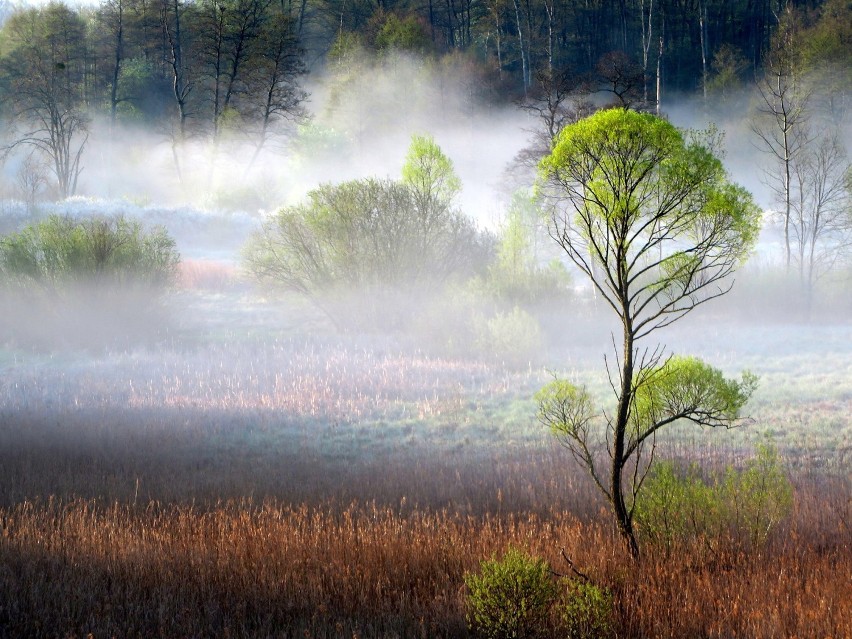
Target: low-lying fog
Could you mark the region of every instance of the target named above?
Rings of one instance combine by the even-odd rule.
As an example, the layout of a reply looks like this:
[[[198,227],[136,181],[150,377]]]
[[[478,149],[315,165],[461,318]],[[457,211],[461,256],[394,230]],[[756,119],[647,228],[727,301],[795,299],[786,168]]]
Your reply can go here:
[[[308,85],[312,120],[301,132],[287,131],[250,166],[251,150],[227,139],[215,153],[203,141],[191,140],[178,150],[183,169],[179,178],[169,140],[157,132],[125,128],[110,134],[105,123],[94,123],[76,197],[52,203],[36,192],[27,202],[20,191],[21,158],[9,158],[3,168],[0,232],[7,234],[54,213],[76,217],[118,215],[167,228],[183,258],[176,289],[157,302],[124,291],[106,318],[93,313],[85,296],[59,310],[26,306],[28,298],[4,297],[0,355],[0,402],[7,425],[34,411],[109,410],[119,405],[150,408],[155,404],[174,410],[244,410],[264,416],[251,423],[266,428],[271,415],[307,417],[331,424],[391,421],[400,417],[442,415],[451,430],[471,420],[466,402],[486,404],[502,392],[527,400],[552,369],[587,379],[603,394],[606,388],[603,354],[610,352],[613,320],[576,273],[569,298],[540,310],[535,331],[525,329],[526,316],[468,306],[469,292],[456,292],[450,301],[438,298],[410,312],[417,329],[388,336],[340,335],[311,304],[295,295],[276,296],[247,282],[239,268],[241,249],[267,214],[299,201],[318,184],[371,176],[398,178],[412,133],[429,133],[452,161],[464,187],[457,204],[483,228],[500,231],[507,205],[512,159],[530,140],[537,123],[515,107],[486,108],[477,102],[473,78],[440,76],[419,61],[399,60],[383,74],[358,79],[345,90],[332,87],[329,77],[312,77]],[[778,420],[773,397],[798,395],[805,402],[792,421],[818,419],[806,407],[825,398],[852,409],[852,388],[837,380],[852,379],[848,355],[852,337],[845,319],[852,304],[848,284],[834,285],[817,307],[818,326],[800,324],[796,304],[785,291],[794,284],[777,274],[782,260],[778,227],[767,217],[760,247],[728,298],[701,307],[675,328],[654,336],[673,351],[694,353],[734,375],[751,366],[765,381],[755,400],[759,417]],[[746,113],[736,111],[716,120],[726,135],[726,163],[735,180],[753,192],[763,209],[774,206],[760,174],[763,158],[751,142]],[[708,121],[697,103],[673,102],[663,109],[678,126],[701,127]],[[500,432],[525,421],[527,441],[541,442],[531,412],[519,417],[486,416]],[[832,445],[848,446],[852,433],[848,421],[829,436]],[[833,369],[823,378],[815,373],[828,361]],[[414,354],[413,363],[400,364],[401,353]],[[464,333],[465,321],[485,332]],[[759,427],[784,431],[789,422]],[[121,339],[126,328],[134,339]]]

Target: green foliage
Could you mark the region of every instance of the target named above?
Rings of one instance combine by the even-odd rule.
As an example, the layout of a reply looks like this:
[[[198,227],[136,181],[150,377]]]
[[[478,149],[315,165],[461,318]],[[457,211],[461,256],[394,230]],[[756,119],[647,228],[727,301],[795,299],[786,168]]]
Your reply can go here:
[[[46,220],[0,240],[0,266],[7,280],[29,286],[47,288],[55,291],[65,284],[76,282],[85,284],[126,286],[141,285],[155,289],[163,289],[171,283],[179,260],[174,242],[162,228],[146,232],[139,223],[122,218],[92,218],[80,220],[58,216],[52,216]]]
[[[558,260],[554,259],[542,266],[539,252],[539,236],[544,230],[543,215],[534,198],[517,192],[512,199],[505,224],[499,237],[496,260],[489,269],[486,286],[490,294],[499,300],[504,300],[514,304],[528,305],[563,300],[569,296],[570,276],[564,265]]]
[[[729,469],[725,477],[725,491],[729,496],[729,517],[735,529],[747,532],[752,544],[759,545],[765,543],[773,528],[789,514],[792,506],[792,487],[785,473],[776,449],[770,445],[760,445],[757,450],[757,455],[748,462],[744,470],[740,471]]]
[[[457,212],[443,217],[440,226],[424,228],[418,219],[411,191],[402,184],[389,180],[366,179],[346,182],[337,185],[325,184],[310,192],[306,203],[284,209],[267,221],[261,233],[254,236],[246,251],[246,260],[250,271],[260,278],[309,294],[341,287],[397,286],[412,283],[428,286],[473,266],[479,252],[479,236],[472,222]]]
[[[344,134],[332,128],[320,125],[315,122],[308,122],[297,126],[297,134],[293,144],[298,156],[306,160],[319,159],[326,159],[330,161],[345,156],[348,152],[348,142]]]
[[[452,161],[445,155],[432,137],[428,135],[413,135],[402,169],[402,182],[412,188],[417,203],[422,215],[431,215],[438,214],[449,206],[461,190],[462,184],[455,172]]]
[[[10,310],[0,315],[0,336],[27,347],[53,349],[60,347],[83,348],[126,345],[132,340],[156,338],[168,329],[169,321],[159,300],[173,281],[179,259],[174,242],[162,229],[144,230],[140,224],[122,217],[75,219],[54,216],[0,239],[0,305]]]
[[[162,81],[158,82],[157,70],[151,61],[143,57],[137,57],[124,60],[121,65],[118,82],[118,86],[123,94],[134,96],[134,99],[122,100],[117,106],[117,111],[121,119],[129,122],[136,121],[155,121],[159,113],[157,102],[165,91]]]
[[[550,611],[559,594],[557,585],[551,576],[548,563],[542,559],[535,559],[517,549],[509,549],[501,559],[495,558],[481,562],[479,574],[465,573],[464,580],[468,590],[467,603],[469,624],[478,636],[494,639],[517,639],[545,635]]]
[[[726,379],[722,372],[694,357],[674,356],[657,368],[643,370],[634,381],[634,406],[632,415],[638,429],[644,430],[663,421],[684,418],[705,426],[733,426],[740,417],[741,410],[757,387],[757,377],[748,371],[744,372],[740,381]]]
[[[742,88],[743,80],[743,73],[748,67],[748,62],[740,50],[726,42],[715,52],[711,64],[712,73],[707,84],[707,90],[714,98],[713,102],[724,105],[728,103],[737,91]]]
[[[788,515],[792,504],[792,487],[784,472],[780,459],[774,447],[762,444],[743,469],[728,468],[723,474],[715,474],[705,481],[695,464],[683,471],[670,462],[658,463],[646,481],[636,504],[636,518],[642,535],[669,548],[678,540],[703,538],[712,544],[729,535],[742,538],[754,546],[763,545],[775,526]]]
[[[480,354],[499,360],[512,367],[526,366],[540,354],[543,349],[543,339],[539,323],[531,314],[516,306],[511,311],[495,313],[492,317],[478,319],[475,340],[476,351]]]
[[[538,417],[540,422],[548,427],[557,438],[570,440],[585,439],[585,430],[595,414],[595,408],[592,398],[585,388],[581,388],[563,379],[555,379],[537,392],[534,398],[538,408]]]
[[[452,197],[461,187],[450,162],[430,138],[415,136],[404,170],[405,179],[401,181],[370,179],[323,185],[309,193],[307,202],[284,209],[266,221],[261,231],[255,234],[244,251],[245,266],[257,280],[309,295],[336,322],[353,318],[352,297],[368,293],[370,297],[363,306],[375,320],[381,320],[387,329],[409,317],[423,295],[437,291],[451,278],[468,276],[483,268],[490,256],[491,244],[487,235],[479,232],[472,221],[452,206]],[[384,301],[380,297],[385,293],[390,293]]]
[[[803,60],[806,69],[831,68],[832,72],[840,76],[834,79],[848,91],[852,82],[852,73],[849,68],[852,60],[849,44],[852,37],[852,5],[846,0],[826,0],[819,9],[818,18],[798,35],[797,45],[801,47]]]
[[[391,12],[386,18],[376,34],[374,41],[375,48],[382,51],[401,51],[417,53],[425,52],[430,46],[430,38],[424,27],[415,16],[409,16],[402,18]]]
[[[576,212],[575,222],[579,241],[605,248],[608,253],[623,252],[622,259],[612,261],[609,255],[594,255],[604,271],[623,270],[632,277],[640,269],[657,277],[653,281],[642,280],[657,299],[691,295],[701,279],[696,277],[719,273],[719,266],[744,261],[756,240],[759,229],[760,211],[745,190],[729,182],[721,162],[710,150],[711,144],[695,135],[688,140],[670,123],[652,115],[619,109],[610,109],[595,114],[563,129],[551,154],[542,160],[540,166],[543,177],[554,181],[564,189]],[[673,271],[659,268],[670,256],[663,252],[655,265],[648,247],[665,248],[661,238],[672,239],[677,237],[688,242],[690,258]]]
[[[607,589],[599,587],[591,583],[572,580],[562,580],[565,591],[561,594],[560,613],[567,639],[602,639],[613,635],[613,624],[612,620],[613,604],[613,597],[611,592]]]

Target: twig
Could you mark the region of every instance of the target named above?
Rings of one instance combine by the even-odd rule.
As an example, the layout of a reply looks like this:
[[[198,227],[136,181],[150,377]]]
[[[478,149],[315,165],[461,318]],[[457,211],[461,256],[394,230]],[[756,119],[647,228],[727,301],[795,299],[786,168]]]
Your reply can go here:
[[[587,583],[591,583],[591,578],[586,574],[580,571],[573,562],[567,555],[564,548],[560,548],[560,553],[562,557],[568,565],[572,573]],[[552,574],[558,577],[565,577],[570,576],[559,573],[551,569]]]

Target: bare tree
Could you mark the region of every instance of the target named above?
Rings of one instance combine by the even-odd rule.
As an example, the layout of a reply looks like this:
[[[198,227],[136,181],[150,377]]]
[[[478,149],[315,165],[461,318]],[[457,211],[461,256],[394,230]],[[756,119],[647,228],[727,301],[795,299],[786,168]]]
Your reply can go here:
[[[182,181],[182,175],[179,149],[186,139],[188,119],[190,115],[189,99],[195,84],[191,68],[185,56],[188,37],[184,16],[187,10],[187,6],[184,0],[161,0],[160,9],[160,24],[166,45],[167,61],[171,76],[172,92],[177,112],[176,125],[171,132],[173,156],[178,177]]]
[[[807,125],[807,107],[810,94],[798,75],[795,45],[795,14],[787,13],[781,22],[773,49],[766,58],[764,75],[757,80],[757,88],[760,98],[760,105],[752,122],[752,129],[758,140],[758,146],[773,159],[775,165],[765,172],[767,184],[780,200],[782,207],[785,247],[785,264],[789,271],[792,261],[792,242],[791,231],[793,194],[792,189],[793,167],[797,157],[808,144]]]
[[[528,186],[534,179],[534,174],[541,159],[551,151],[553,143],[561,130],[567,125],[575,122],[593,113],[595,108],[589,99],[590,83],[588,78],[579,75],[566,68],[552,71],[545,69],[536,74],[533,86],[526,96],[518,101],[518,107],[533,117],[538,126],[530,131],[532,136],[529,143],[518,152],[507,168],[506,183],[510,191]]]
[[[298,85],[298,80],[305,72],[301,50],[294,32],[292,20],[284,14],[276,13],[271,16],[261,29],[255,57],[249,79],[248,98],[252,103],[258,125],[255,140],[255,151],[249,164],[250,169],[266,145],[276,124],[284,119],[300,123],[307,117],[302,105],[308,94]]]
[[[642,99],[642,92],[645,82],[643,69],[632,58],[622,51],[612,51],[603,55],[598,61],[595,68],[596,77],[602,85],[604,90],[613,94],[617,100],[617,105],[627,109],[637,104]]]
[[[791,234],[794,250],[794,262],[798,266],[800,283],[804,297],[804,317],[809,318],[812,306],[815,284],[840,261],[847,257],[852,246],[852,204],[847,182],[852,174],[852,168],[836,131],[831,131],[801,151],[792,166]]]
[[[42,9],[30,9],[14,16],[9,25],[11,51],[3,60],[3,78],[9,85],[13,108],[13,119],[17,126],[12,142],[6,146],[6,154],[21,146],[28,146],[36,150],[47,160],[55,177],[58,194],[63,198],[74,195],[82,168],[81,159],[88,137],[88,117],[82,105],[83,65],[85,58],[85,29],[81,19],[64,5],[52,4]]]
[[[97,15],[98,30],[101,35],[109,39],[110,57],[109,108],[111,129],[115,127],[116,122],[118,105],[126,99],[121,94],[119,87],[120,78],[125,55],[127,32],[126,26],[127,20],[126,16],[127,0],[107,0],[100,8]]]

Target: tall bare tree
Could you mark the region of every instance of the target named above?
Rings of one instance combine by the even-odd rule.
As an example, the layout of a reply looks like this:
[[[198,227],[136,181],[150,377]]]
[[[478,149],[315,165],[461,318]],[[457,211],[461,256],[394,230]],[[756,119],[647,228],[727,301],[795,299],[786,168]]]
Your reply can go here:
[[[794,162],[808,144],[807,107],[810,95],[799,74],[795,36],[797,31],[797,15],[790,8],[781,18],[773,49],[767,57],[763,76],[756,81],[760,100],[756,115],[752,122],[752,130],[758,139],[758,146],[770,156],[774,164],[765,173],[768,185],[780,200],[782,208],[785,248],[785,263],[788,270],[792,263],[792,243],[791,228],[793,209],[792,183]]]
[[[798,267],[800,283],[804,297],[804,317],[808,319],[812,308],[815,284],[839,262],[849,257],[852,246],[852,204],[848,182],[852,176],[852,168],[837,131],[829,131],[802,150],[792,167],[791,232],[794,251],[794,262]]]
[[[3,59],[2,72],[13,107],[13,120],[16,126],[12,141],[6,147],[7,154],[23,144],[37,150],[49,164],[54,175],[59,196],[64,198],[74,194],[83,168],[81,161],[87,140],[89,119],[84,108],[83,87],[85,52],[85,25],[78,15],[62,4],[50,4],[43,8],[26,10],[13,16],[4,29],[8,37],[9,52]]]

